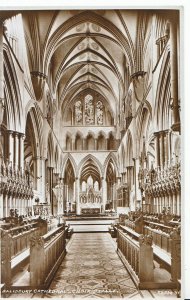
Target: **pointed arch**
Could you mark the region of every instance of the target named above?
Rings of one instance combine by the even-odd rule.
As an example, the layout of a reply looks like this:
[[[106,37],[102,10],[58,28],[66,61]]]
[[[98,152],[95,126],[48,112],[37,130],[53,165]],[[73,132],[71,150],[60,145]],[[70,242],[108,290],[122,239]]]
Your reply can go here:
[[[5,44],[4,47],[3,51],[4,65],[4,76],[5,80],[4,81],[5,101],[5,105],[7,113],[7,126],[10,130],[14,130],[15,131],[20,132],[23,127],[24,127],[23,120],[23,109],[21,96],[18,79],[12,57],[8,48]]]
[[[70,153],[69,153],[63,158],[60,170],[62,175],[62,177],[64,177],[65,169],[68,159],[69,160],[72,166],[74,171],[75,177],[77,177],[77,167],[75,161]]]
[[[99,172],[101,177],[103,177],[103,171],[102,166],[99,160],[94,156],[90,154],[88,155],[82,159],[79,165],[78,164],[77,172],[77,176],[78,178],[81,172],[81,170],[86,161],[91,160],[97,165]]]
[[[93,132],[89,132],[86,138],[86,150],[95,150],[95,136]]]
[[[116,148],[115,135],[112,131],[110,132],[109,133],[107,149],[108,150],[115,150]]]
[[[106,147],[106,137],[105,132],[104,134],[101,130],[98,135],[97,142],[97,150],[107,150]]]
[[[81,132],[79,131],[77,131],[75,138],[75,150],[83,150],[83,136]]]
[[[117,161],[117,159],[114,153],[112,152],[110,152],[105,161],[103,167],[104,173],[103,175],[105,179],[105,175],[106,173],[107,167],[110,161],[112,161],[113,165],[114,164],[116,172],[116,173],[117,178],[119,175],[119,171]]]
[[[172,122],[171,118],[172,118],[170,106],[171,92],[171,87],[170,66],[170,53],[169,51],[165,51],[165,52],[160,72],[159,77],[156,94],[154,115],[156,122],[156,126],[157,130],[155,131],[159,131],[164,130],[168,128],[168,126],[171,126]]]
[[[65,142],[66,150],[69,151],[67,150],[72,150],[72,135],[69,133],[67,133],[65,138]]]

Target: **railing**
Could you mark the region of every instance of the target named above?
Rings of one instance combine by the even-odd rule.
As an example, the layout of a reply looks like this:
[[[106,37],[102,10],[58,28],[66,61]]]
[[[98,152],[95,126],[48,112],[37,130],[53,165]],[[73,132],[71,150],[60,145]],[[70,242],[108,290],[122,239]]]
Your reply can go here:
[[[30,281],[31,287],[40,287],[47,288],[49,285],[56,271],[63,259],[66,253],[65,244],[65,229],[64,224],[43,236],[36,236],[31,240],[30,251]]]
[[[126,266],[136,284],[140,288],[148,288],[146,284],[152,282],[154,277],[153,270],[153,256],[152,241],[151,237],[147,236],[140,235],[138,241],[122,231],[122,230],[118,228],[117,240],[118,246],[118,253],[121,258]]]

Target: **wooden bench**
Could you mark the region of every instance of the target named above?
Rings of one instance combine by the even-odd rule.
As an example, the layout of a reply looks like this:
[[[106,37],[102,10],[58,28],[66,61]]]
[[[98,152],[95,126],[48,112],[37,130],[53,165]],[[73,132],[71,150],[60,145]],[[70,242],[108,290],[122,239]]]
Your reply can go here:
[[[172,254],[168,253],[159,247],[153,244],[153,249],[154,257],[157,258],[158,258],[170,266],[171,266],[171,255]],[[138,239],[140,235],[140,234],[135,231],[132,229],[122,225],[120,225],[120,229],[121,227],[123,231],[127,233],[132,237],[135,239]]]
[[[26,250],[14,257],[11,261],[11,269],[13,269],[17,267],[27,259],[29,259],[30,255],[30,249],[26,249]]]

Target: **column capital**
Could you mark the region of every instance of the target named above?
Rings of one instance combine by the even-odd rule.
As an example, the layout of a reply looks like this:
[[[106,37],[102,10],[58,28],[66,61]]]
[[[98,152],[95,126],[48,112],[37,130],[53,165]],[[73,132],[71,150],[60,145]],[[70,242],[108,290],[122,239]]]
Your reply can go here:
[[[156,132],[154,132],[154,136],[160,137],[168,133],[169,131],[169,129],[165,129],[167,130],[163,130]]]
[[[7,130],[8,134],[12,135],[14,132],[13,130]]]
[[[24,133],[19,133],[19,137],[23,139],[25,139],[25,137],[26,137]]]
[[[133,168],[135,166],[132,165],[130,166],[126,166],[126,168],[127,170]]]
[[[50,170],[53,170],[55,168],[51,166],[46,167]]]
[[[53,172],[54,175],[58,177],[58,175],[61,173],[54,171],[56,172]]]
[[[133,157],[132,159],[134,162],[135,164],[135,161],[139,160],[139,157]]]
[[[13,133],[14,137],[19,137],[19,132],[14,131]]]

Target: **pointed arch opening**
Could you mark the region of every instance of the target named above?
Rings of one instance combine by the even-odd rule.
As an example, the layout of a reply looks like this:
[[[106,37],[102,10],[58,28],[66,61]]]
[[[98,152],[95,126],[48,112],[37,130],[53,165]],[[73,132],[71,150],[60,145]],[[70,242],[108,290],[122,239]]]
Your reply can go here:
[[[76,211],[75,192],[75,175],[73,167],[71,162],[70,159],[68,159],[65,167],[64,176],[64,196],[63,203],[64,211],[69,212],[74,212]]]
[[[107,202],[105,208],[106,210],[115,209],[116,191],[116,171],[115,166],[111,158],[110,161],[108,163],[106,173],[107,192]]]

